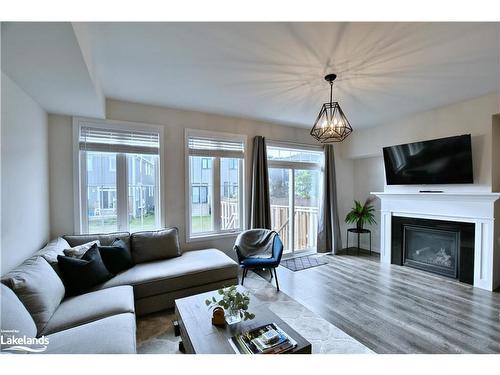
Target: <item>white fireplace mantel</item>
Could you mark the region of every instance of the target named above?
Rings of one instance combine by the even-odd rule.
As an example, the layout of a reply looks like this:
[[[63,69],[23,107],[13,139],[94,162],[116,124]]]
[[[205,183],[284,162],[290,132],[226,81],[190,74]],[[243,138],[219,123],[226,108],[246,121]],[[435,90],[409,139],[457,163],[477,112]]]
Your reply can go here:
[[[426,219],[443,220],[462,222],[470,222],[475,224],[474,267],[474,286],[482,289],[493,290],[500,285],[500,219],[495,225],[495,201],[500,198],[500,193],[476,192],[437,193],[399,192],[371,192],[381,199],[381,226],[380,230],[381,236],[381,263],[391,264],[391,244],[392,216],[414,217]]]

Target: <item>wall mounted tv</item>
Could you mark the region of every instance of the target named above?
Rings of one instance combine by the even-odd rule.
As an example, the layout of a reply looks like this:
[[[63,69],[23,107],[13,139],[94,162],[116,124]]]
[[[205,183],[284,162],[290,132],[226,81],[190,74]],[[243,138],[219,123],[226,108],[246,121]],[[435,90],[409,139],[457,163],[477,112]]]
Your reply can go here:
[[[469,134],[418,142],[387,147],[383,151],[387,185],[414,185],[437,184],[473,184],[473,173],[471,143],[471,136]]]

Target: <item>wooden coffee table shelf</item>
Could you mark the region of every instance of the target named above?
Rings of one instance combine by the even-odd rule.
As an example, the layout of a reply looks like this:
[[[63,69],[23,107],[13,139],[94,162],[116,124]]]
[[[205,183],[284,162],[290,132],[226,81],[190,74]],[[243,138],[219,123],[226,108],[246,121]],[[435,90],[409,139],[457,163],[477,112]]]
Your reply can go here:
[[[236,354],[227,340],[238,333],[264,325],[264,324],[275,323],[297,342],[297,346],[292,350],[286,353],[295,354],[311,354],[311,344],[294,330],[275,314],[266,307],[264,303],[252,295],[249,310],[257,316],[253,320],[245,321],[228,326],[222,327],[217,327],[211,324],[211,310],[205,305],[205,300],[214,296],[218,296],[216,291],[213,291],[175,300],[175,312],[179,326],[182,343],[186,354]],[[245,291],[245,287],[239,286],[239,291]]]

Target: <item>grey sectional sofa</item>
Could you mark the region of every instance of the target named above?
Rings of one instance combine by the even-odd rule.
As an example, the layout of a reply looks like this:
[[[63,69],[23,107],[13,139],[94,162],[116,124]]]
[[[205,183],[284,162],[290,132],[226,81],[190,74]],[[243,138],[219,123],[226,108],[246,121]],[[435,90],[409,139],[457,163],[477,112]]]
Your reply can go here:
[[[141,315],[173,307],[175,299],[238,283],[238,265],[221,251],[214,249],[197,250],[181,253],[178,244],[177,228],[171,228],[159,236],[149,231],[131,235],[127,232],[98,235],[70,235],[51,241],[48,245],[15,269],[2,277],[1,294],[1,330],[11,330],[15,336],[39,337],[46,336],[49,341],[45,353],[136,353],[136,334],[135,314]],[[64,286],[58,276],[57,255],[62,255],[64,249],[98,239],[103,246],[109,245],[117,238],[123,240],[130,249],[134,266],[100,285],[88,293],[64,299]]]

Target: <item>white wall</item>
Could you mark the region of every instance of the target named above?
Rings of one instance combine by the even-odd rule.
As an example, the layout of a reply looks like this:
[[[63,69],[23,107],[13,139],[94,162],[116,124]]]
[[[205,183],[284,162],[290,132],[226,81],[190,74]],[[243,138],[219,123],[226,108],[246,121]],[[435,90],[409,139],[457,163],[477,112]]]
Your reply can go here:
[[[51,238],[55,238],[59,235],[73,233],[73,169],[73,157],[72,118],[68,116],[49,114],[48,118],[49,160],[50,202],[50,221],[51,225],[50,230]]]
[[[382,154],[382,147],[398,144],[468,133],[472,134],[472,145],[474,176],[474,185],[432,185],[433,189],[451,192],[461,191],[490,192],[500,189],[500,173],[498,169],[499,162],[494,160],[498,160],[500,152],[493,152],[500,147],[500,131],[493,132],[493,115],[500,112],[500,93],[498,92],[426,112],[416,114],[385,125],[367,129],[355,131],[347,141],[341,145],[340,153],[343,158],[353,160],[354,191],[354,199],[365,200],[372,191],[398,191],[413,192],[424,189],[429,189],[429,186],[416,185],[410,186],[386,186]],[[373,231],[372,238],[374,248],[378,250],[381,246],[378,225],[370,227]],[[377,223],[380,223],[380,204],[378,198],[375,203]],[[368,244],[366,238],[362,243],[365,248]]]
[[[186,218],[185,195],[187,190],[185,186],[184,145],[184,129],[189,128],[243,134],[248,135],[248,148],[247,153],[250,157],[253,137],[257,135],[265,136],[269,140],[291,141],[306,144],[317,144],[309,134],[309,129],[289,127],[246,119],[195,112],[114,100],[107,100],[107,119],[147,123],[165,126],[166,160],[163,167],[165,190],[165,203],[166,207],[165,222],[167,226],[177,226],[180,230],[181,245],[185,250],[211,247],[215,247],[231,253],[235,238],[229,238],[186,243],[185,238],[186,230],[185,226]],[[72,119],[66,116],[49,115],[50,172],[51,188],[51,237],[74,232],[72,150]],[[352,161],[337,160],[337,179],[348,187],[349,201],[352,196]],[[250,176],[251,158],[248,156],[246,167],[246,197],[247,219],[250,199]],[[345,208],[341,206],[339,214],[345,216]],[[340,197],[338,202],[346,202]]]
[[[491,139],[492,147],[492,192],[500,192],[500,113],[492,116],[492,135]]]
[[[350,224],[346,224],[344,220],[347,214],[350,210],[353,204],[355,187],[354,173],[354,160],[346,159],[342,158],[339,148],[339,144],[335,144],[335,158],[336,176],[337,192],[338,214],[340,222],[342,245],[344,249],[347,245],[347,236],[346,232],[348,227],[349,228],[353,226]],[[353,238],[351,235],[350,240]]]
[[[500,112],[500,93],[498,92],[430,111],[417,114],[385,125],[354,132],[348,141],[342,145],[341,154],[346,158],[359,158],[377,156],[381,156],[383,147],[393,145],[468,133],[472,134],[472,143],[474,178],[474,185],[442,186],[433,186],[433,188],[448,191],[491,191],[492,183],[492,115]],[[422,186],[386,186],[386,191],[397,191],[401,190],[414,192],[426,188]]]
[[[383,159],[379,157],[374,157],[370,158],[355,159],[353,163],[354,187],[354,194],[353,198],[363,203],[369,198],[376,198],[369,194],[373,191],[382,191],[384,187],[384,170]],[[376,252],[380,252],[380,239],[379,224],[381,219],[380,206],[380,199],[375,199],[372,203],[375,209],[375,219],[378,224],[372,225],[365,225],[366,229],[371,229],[372,250]],[[368,249],[369,245],[369,239],[367,234],[360,237],[361,247]],[[355,246],[356,237],[352,235],[349,242],[351,246]]]
[[[2,73],[1,92],[2,109],[1,116],[1,197],[2,204],[1,217],[1,273],[3,274],[21,262],[44,245],[49,236],[49,188],[48,163],[47,114],[36,102],[16,85],[12,80]]]
[[[365,130],[356,130],[346,142],[336,146],[336,163],[339,211],[343,244],[345,246],[347,225],[343,223],[346,214],[352,206],[353,199],[364,200],[369,196],[369,192],[386,189],[381,150],[383,146],[471,132],[473,139],[473,150],[476,184],[465,189],[491,191],[492,183],[492,113],[500,112],[500,95],[496,93],[413,116],[384,126]],[[295,128],[245,119],[113,100],[107,100],[107,119],[149,123],[165,126],[166,162],[164,166],[164,175],[166,212],[165,221],[167,226],[179,226],[181,233],[181,246],[186,250],[212,246],[230,252],[235,238],[185,243],[185,225],[186,217],[184,175],[184,129],[189,128],[246,134],[249,138],[249,156],[251,152],[251,141],[253,136],[262,135],[270,139],[315,144],[307,129]],[[50,195],[51,199],[51,237],[74,231],[73,199],[72,140],[71,117],[49,114]],[[377,252],[380,246],[378,225],[372,227],[372,248]],[[247,166],[247,193],[250,189],[250,159]],[[379,201],[375,201],[376,217],[380,223]],[[361,241],[364,248],[368,246],[367,237]],[[246,204],[248,216],[249,198],[247,194]]]
[[[500,113],[492,116],[492,148],[493,152],[492,165],[492,192],[500,192]],[[496,200],[494,207],[494,215],[495,219],[494,226],[495,236],[493,264],[497,266],[494,270],[494,277],[493,281],[494,285],[500,285],[500,201]]]

